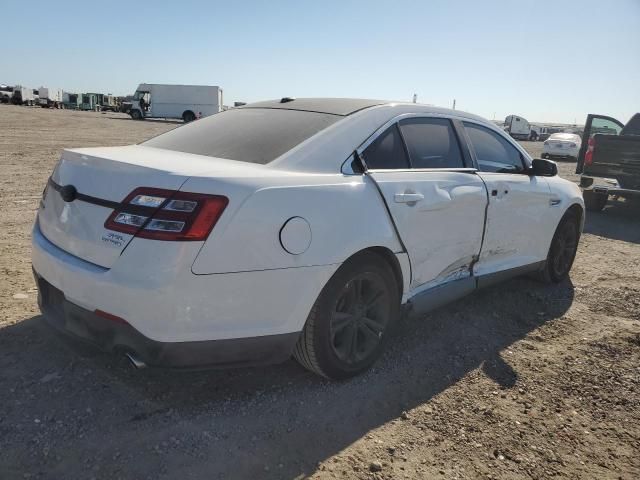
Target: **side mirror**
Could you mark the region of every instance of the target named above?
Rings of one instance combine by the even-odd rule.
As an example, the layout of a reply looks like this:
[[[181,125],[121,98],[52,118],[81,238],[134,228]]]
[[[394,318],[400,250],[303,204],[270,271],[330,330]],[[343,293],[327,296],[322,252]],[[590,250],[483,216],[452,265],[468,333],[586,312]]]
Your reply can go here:
[[[531,168],[529,170],[529,174],[533,176],[539,176],[552,177],[557,175],[558,171],[557,164],[551,160],[543,159],[533,159]]]

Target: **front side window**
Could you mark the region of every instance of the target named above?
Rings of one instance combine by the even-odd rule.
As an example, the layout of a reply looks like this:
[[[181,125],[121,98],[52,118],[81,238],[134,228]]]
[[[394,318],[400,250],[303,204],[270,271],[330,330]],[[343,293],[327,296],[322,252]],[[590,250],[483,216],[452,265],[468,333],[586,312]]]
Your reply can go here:
[[[412,118],[400,121],[400,128],[408,149],[412,168],[463,168],[464,164],[459,145],[450,120],[439,118]]]
[[[520,173],[524,171],[524,163],[521,153],[507,140],[497,133],[485,127],[467,122],[463,122],[466,130],[476,154],[479,170],[486,172],[509,173]]]
[[[363,154],[365,163],[369,169],[409,169],[409,162],[404,147],[402,139],[397,125],[393,125],[382,134],[364,150]]]

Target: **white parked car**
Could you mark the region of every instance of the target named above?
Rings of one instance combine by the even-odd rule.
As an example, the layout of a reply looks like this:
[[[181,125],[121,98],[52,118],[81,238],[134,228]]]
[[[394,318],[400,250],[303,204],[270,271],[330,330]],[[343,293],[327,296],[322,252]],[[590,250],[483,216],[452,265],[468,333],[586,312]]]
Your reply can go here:
[[[419,105],[355,99],[284,99],[239,107],[172,130],[139,145],[65,150],[46,187],[33,231],[33,266],[39,289],[40,306],[48,321],[62,330],[88,340],[107,350],[125,353],[136,364],[177,367],[241,365],[282,361],[293,355],[306,368],[330,378],[345,378],[366,370],[381,353],[402,310],[420,314],[497,281],[533,271],[552,283],[565,279],[572,265],[584,219],[584,207],[579,187],[558,177],[555,162],[533,159],[502,130],[482,118],[462,112]]]
[[[579,135],[571,133],[553,133],[543,144],[543,149],[542,158],[565,158],[576,161],[577,159],[581,144],[581,139]]]

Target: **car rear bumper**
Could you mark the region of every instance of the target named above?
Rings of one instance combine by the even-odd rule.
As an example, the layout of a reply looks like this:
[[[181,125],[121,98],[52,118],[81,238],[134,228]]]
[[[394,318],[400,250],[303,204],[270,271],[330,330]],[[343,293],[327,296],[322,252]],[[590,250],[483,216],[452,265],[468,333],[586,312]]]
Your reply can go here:
[[[150,366],[170,368],[196,368],[242,366],[278,363],[289,358],[300,333],[295,333],[235,339],[183,342],[161,342],[150,339],[125,322],[107,318],[77,305],[65,299],[64,294],[34,272],[38,288],[38,304],[48,324],[60,332],[90,343],[104,351],[130,355],[138,361]]]
[[[89,312],[99,310],[122,319],[143,336],[155,342],[166,344],[245,339],[291,334],[295,335],[302,330],[308,314],[322,289],[339,265],[332,265],[206,275],[194,275],[189,268],[196,253],[189,250],[193,245],[180,246],[176,255],[174,242],[132,242],[111,269],[102,268],[71,255],[50,242],[41,232],[36,222],[32,235],[32,262],[35,273],[63,294],[65,301]],[[150,249],[161,261],[149,256]]]
[[[578,151],[566,150],[543,150],[542,155],[551,158],[577,158]]]

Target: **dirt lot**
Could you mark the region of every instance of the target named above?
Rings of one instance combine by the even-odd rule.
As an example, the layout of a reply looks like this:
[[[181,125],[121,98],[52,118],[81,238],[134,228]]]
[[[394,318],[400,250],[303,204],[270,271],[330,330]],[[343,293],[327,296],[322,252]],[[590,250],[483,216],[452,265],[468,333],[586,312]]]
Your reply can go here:
[[[30,231],[42,188],[63,147],[128,144],[174,127],[169,123],[131,121],[124,115],[58,111],[0,105],[1,222],[0,351],[0,478],[86,479],[259,478],[448,478],[547,478],[640,479],[640,211],[618,202],[588,217],[571,280],[552,288],[524,278],[480,292],[419,320],[405,320],[391,347],[372,372],[346,383],[329,383],[303,370],[293,360],[278,366],[252,369],[183,373],[130,369],[123,361],[55,336],[39,317],[30,265]],[[572,179],[573,164],[561,164],[562,174]],[[536,155],[540,143],[525,145]]]

